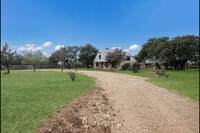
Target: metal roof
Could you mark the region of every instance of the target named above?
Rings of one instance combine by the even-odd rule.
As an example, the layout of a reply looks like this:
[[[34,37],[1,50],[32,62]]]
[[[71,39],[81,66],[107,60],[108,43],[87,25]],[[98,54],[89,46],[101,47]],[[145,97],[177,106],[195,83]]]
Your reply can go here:
[[[109,52],[113,52],[115,50],[109,49],[102,49],[98,51],[101,52],[102,52],[105,57],[106,57]],[[125,51],[125,56],[132,56],[130,53],[126,52]]]
[[[131,53],[125,52],[125,56],[134,56],[130,54]]]
[[[162,62],[158,59],[147,59],[145,62],[145,64],[151,64],[162,63],[164,62]]]
[[[103,59],[96,59],[98,60],[94,60],[94,62],[107,62],[107,60]]]

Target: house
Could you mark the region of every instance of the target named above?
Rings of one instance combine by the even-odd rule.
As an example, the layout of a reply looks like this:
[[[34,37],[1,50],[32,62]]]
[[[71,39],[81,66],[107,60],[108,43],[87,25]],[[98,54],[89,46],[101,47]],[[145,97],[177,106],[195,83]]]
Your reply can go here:
[[[114,70],[114,65],[107,62],[106,57],[109,52],[113,52],[114,51],[107,48],[105,49],[103,49],[99,50],[99,51],[96,56],[93,62],[94,64],[94,68],[97,69],[113,70]],[[136,62],[138,62],[135,59],[130,53],[126,52],[125,51],[125,56],[124,56],[122,61],[117,66],[117,70],[121,70],[121,67],[126,63],[130,63],[130,65],[131,65]]]
[[[156,67],[156,68],[160,69],[160,66],[165,62],[158,60],[160,59],[153,59],[155,58],[152,59],[150,58],[146,60],[145,63],[145,68],[152,68],[152,69]]]

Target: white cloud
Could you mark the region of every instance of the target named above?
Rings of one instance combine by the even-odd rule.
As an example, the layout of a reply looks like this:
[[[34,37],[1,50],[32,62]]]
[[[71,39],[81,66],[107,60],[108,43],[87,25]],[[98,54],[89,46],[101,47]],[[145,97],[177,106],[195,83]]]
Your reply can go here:
[[[130,46],[129,49],[130,50],[134,50],[140,47],[138,46],[140,45],[134,44]]]
[[[34,51],[43,49],[43,47],[39,46],[40,47],[35,47],[35,44],[25,44],[25,46],[22,46],[18,48],[18,50],[23,51],[28,50],[29,51],[33,51],[34,53]]]
[[[59,49],[64,47],[64,45],[56,45],[58,46],[54,47],[55,50],[59,50]]]
[[[36,45],[34,44],[25,44],[25,46],[30,47],[34,47]]]
[[[112,49],[122,49],[122,47],[112,47]]]
[[[22,51],[26,50],[24,46],[22,46],[17,49],[21,51]]]
[[[33,47],[27,47],[24,49],[31,51],[33,51],[33,53],[36,49]]]
[[[37,50],[42,50],[44,48],[41,46],[34,48]]]
[[[42,52],[44,56],[45,55],[48,54],[46,52]]]
[[[125,52],[129,52],[129,50],[127,49],[122,50]]]
[[[43,47],[47,47],[51,45],[53,43],[49,41],[46,42],[43,44]]]

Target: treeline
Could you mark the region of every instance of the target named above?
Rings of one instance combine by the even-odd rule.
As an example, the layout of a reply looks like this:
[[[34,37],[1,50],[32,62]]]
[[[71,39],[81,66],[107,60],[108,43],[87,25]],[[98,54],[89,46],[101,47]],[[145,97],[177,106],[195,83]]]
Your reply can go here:
[[[138,62],[143,62],[150,58],[151,59],[158,59],[164,63],[166,69],[177,70],[184,70],[186,65],[186,63],[192,64],[199,65],[199,37],[197,36],[192,35],[188,35],[186,36],[178,36],[171,39],[169,37],[153,38],[149,38],[151,39],[147,40],[147,43],[143,44],[142,48],[138,54],[135,57]]]
[[[70,69],[72,64],[75,64],[76,68],[78,63],[85,67],[89,68],[90,67],[93,65],[93,61],[98,51],[95,47],[90,44],[87,44],[80,47],[76,46],[64,46],[52,53],[50,57],[46,57],[42,52],[38,50],[36,51],[23,51],[23,52],[19,54],[15,51],[13,51],[9,48],[7,43],[5,43],[5,45],[1,47],[1,67],[3,67],[2,65],[5,65],[7,70],[8,75],[10,73],[10,69],[12,65],[19,65],[23,64],[32,65],[34,69],[35,72],[37,65],[44,64],[57,64],[61,65],[62,72],[64,67],[68,67]]]
[[[52,63],[59,63],[62,67],[68,67],[70,69],[72,64],[75,64],[76,69],[77,67],[77,62],[80,62],[84,67],[88,68],[92,66],[93,64],[93,62],[98,51],[95,47],[90,44],[87,44],[80,47],[76,46],[68,46],[62,47],[54,52],[53,52],[49,58],[49,62]],[[63,72],[63,69],[62,70]]]

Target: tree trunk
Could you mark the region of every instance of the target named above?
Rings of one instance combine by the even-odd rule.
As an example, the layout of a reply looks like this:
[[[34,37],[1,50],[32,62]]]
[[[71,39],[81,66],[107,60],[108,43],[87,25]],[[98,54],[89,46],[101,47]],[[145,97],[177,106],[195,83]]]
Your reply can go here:
[[[67,68],[68,68],[68,66],[65,62],[64,64],[64,67]]]
[[[36,71],[36,66],[34,64],[33,68],[34,66],[34,71]]]
[[[63,64],[65,63],[62,63],[61,68],[61,72],[63,72]]]
[[[75,65],[77,71],[77,60],[75,58]]]
[[[170,63],[170,70],[174,71],[173,70],[173,63]]]
[[[185,70],[186,65],[187,61],[183,60],[185,61],[181,62],[181,70]]]
[[[76,70],[77,72],[77,61],[75,64]]]
[[[70,63],[68,63],[68,69],[71,69]]]
[[[8,65],[6,65],[7,69],[7,73],[10,74],[10,66]]]
[[[10,68],[8,66],[7,71],[9,75],[10,73]]]
[[[156,65],[159,70],[160,68],[160,66],[157,62]]]
[[[180,62],[178,62],[177,71],[181,70],[180,69]]]
[[[165,66],[165,70],[166,70],[170,69],[168,68],[168,64],[164,63],[166,64],[162,64]]]
[[[70,69],[71,69],[70,63],[68,61],[64,64],[67,64],[67,68]]]
[[[174,69],[177,70],[177,65],[175,61],[173,64]]]
[[[186,63],[186,69],[188,69],[188,63]]]
[[[117,64],[114,65],[115,71],[117,70]]]

